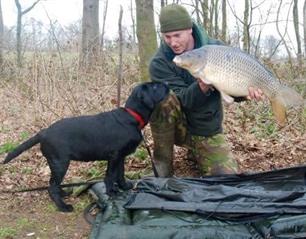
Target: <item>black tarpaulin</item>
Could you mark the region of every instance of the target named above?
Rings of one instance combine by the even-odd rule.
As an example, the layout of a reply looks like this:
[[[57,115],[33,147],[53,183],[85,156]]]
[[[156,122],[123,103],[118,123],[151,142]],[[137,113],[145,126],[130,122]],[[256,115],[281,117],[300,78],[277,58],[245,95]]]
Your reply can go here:
[[[140,180],[133,191],[123,192],[115,198],[107,199],[103,193],[103,186],[94,185],[93,190],[98,197],[98,202],[102,206],[102,210],[98,215],[92,229],[91,238],[129,238],[133,239],[142,238],[176,238],[259,238],[306,238],[306,190],[305,179],[306,167],[298,167],[247,175],[243,174],[237,175],[211,176],[200,178],[157,178],[151,177]]]

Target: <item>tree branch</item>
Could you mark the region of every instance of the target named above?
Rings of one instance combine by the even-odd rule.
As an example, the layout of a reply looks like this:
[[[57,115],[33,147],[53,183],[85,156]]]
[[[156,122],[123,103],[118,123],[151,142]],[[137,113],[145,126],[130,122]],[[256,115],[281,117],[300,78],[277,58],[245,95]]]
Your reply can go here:
[[[24,15],[33,9],[35,6],[36,5],[41,1],[39,0],[38,0],[35,2],[29,7],[20,13],[23,15]],[[15,3],[17,1],[19,4],[19,0],[16,0],[15,0]]]

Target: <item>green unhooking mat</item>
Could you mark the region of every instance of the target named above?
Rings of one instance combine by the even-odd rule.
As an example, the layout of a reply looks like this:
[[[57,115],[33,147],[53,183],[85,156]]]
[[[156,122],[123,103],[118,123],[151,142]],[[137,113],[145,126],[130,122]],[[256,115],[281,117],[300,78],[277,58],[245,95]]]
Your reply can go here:
[[[157,178],[151,177],[140,180],[133,191],[123,192],[114,198],[110,199],[104,193],[105,189],[103,183],[95,184],[91,190],[97,197],[97,203],[101,209],[95,219],[90,236],[93,239],[119,239],[123,238],[130,239],[181,239],[230,238],[234,239],[245,238],[306,238],[306,187],[305,183],[306,175],[306,167],[291,168],[249,175],[242,174],[238,175],[214,176],[209,176],[201,178]]]

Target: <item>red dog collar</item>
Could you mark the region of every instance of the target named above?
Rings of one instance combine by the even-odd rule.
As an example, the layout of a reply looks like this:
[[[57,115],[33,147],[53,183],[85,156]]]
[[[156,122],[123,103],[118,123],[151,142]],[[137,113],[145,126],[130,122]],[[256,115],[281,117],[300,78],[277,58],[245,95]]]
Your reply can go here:
[[[145,123],[141,115],[140,115],[136,112],[129,108],[124,108],[127,112],[133,116],[139,124],[139,128],[141,129],[144,128],[145,124]]]

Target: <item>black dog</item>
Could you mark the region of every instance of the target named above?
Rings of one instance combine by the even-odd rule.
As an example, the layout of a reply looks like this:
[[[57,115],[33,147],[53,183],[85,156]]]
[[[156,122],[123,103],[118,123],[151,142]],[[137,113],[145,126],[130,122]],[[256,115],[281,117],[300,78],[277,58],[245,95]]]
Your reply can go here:
[[[48,191],[50,196],[60,211],[67,212],[72,211],[73,207],[67,204],[63,201],[62,197],[66,196],[60,185],[65,175],[69,165],[70,160],[85,161],[108,160],[108,164],[105,179],[106,190],[109,195],[115,194],[118,190],[118,186],[125,191],[133,186],[130,182],[126,182],[124,176],[124,158],[135,151],[142,139],[141,129],[148,121],[156,105],[168,95],[169,91],[168,87],[164,84],[160,83],[143,83],[134,88],[126,103],[125,108],[121,108],[91,116],[83,116],[63,119],[56,122],[49,127],[42,130],[37,134],[20,145],[7,155],[3,163],[7,163],[19,155],[26,150],[39,143],[42,153],[46,158],[51,171],[50,185]]]

